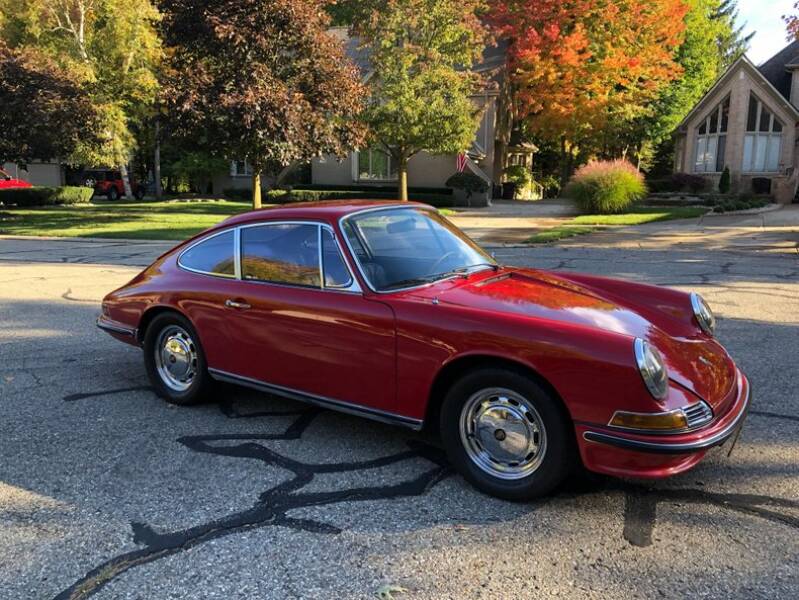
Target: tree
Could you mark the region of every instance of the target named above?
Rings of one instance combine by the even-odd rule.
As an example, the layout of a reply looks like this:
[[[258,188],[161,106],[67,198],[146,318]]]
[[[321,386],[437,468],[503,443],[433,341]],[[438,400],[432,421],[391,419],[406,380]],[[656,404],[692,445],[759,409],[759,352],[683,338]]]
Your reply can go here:
[[[70,160],[94,165],[118,166],[124,177],[126,196],[131,194],[126,165],[136,144],[132,131],[133,127],[148,118],[157,90],[155,71],[161,57],[160,41],[155,30],[159,15],[150,0],[0,0],[0,37],[13,47],[33,49],[52,58],[77,85],[81,86],[90,99],[98,116],[97,135],[90,143],[79,143]]]
[[[0,41],[0,136],[0,164],[7,161],[25,164],[34,159],[46,159],[71,155],[80,143],[93,143],[93,126],[96,116],[91,104],[80,87],[59,68],[56,63],[43,54],[30,50],[21,51],[8,48]]]
[[[265,172],[274,173],[297,160],[308,160],[322,154],[342,155],[363,141],[363,128],[354,120],[362,105],[364,92],[356,68],[347,60],[341,43],[326,32],[330,21],[324,10],[327,0],[163,0],[164,36],[171,53],[170,69],[165,76],[164,99],[178,132],[202,131],[213,144],[207,149],[218,157],[248,159],[253,168],[253,207],[261,205],[261,175]]]
[[[648,144],[656,154],[657,168],[663,172],[670,171],[672,167],[673,142],[671,136],[677,126],[729,66],[745,52],[750,36],[743,36],[740,28],[735,23],[735,3],[731,0],[686,0],[690,8],[685,18],[685,37],[675,55],[675,60],[682,69],[682,75],[663,89],[655,102],[651,103],[648,114],[636,124],[633,134],[637,136],[640,145]]]
[[[786,25],[788,33],[788,39],[792,41],[798,39],[799,39],[799,2],[795,2],[793,7],[797,14],[787,15],[783,15],[782,18]]]
[[[470,69],[480,57],[485,46],[485,30],[478,16],[483,7],[481,0],[386,0],[379,2],[364,3],[364,11],[355,21],[353,32],[370,52],[370,97],[362,117],[370,129],[371,142],[380,144],[397,164],[400,198],[407,201],[407,168],[409,159],[423,150],[435,155],[466,151],[472,143],[478,124],[478,114],[471,99],[479,82]]]
[[[616,136],[610,134],[622,124],[632,122],[646,112],[648,104],[682,71],[672,56],[684,37],[686,5],[682,0],[652,0],[646,3],[626,0],[502,0],[492,3],[488,19],[496,31],[510,42],[510,59],[520,117],[524,119],[527,130],[546,141],[559,141],[561,148],[562,180],[568,179],[574,157],[580,149],[592,148],[598,153],[617,151],[608,147]]]

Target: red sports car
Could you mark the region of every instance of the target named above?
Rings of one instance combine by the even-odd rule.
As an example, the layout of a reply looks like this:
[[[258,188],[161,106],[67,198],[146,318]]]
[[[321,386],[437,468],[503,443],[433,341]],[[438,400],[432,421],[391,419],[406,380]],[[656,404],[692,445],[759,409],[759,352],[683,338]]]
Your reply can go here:
[[[479,489],[503,498],[521,500],[549,493],[580,461],[589,470],[618,476],[660,478],[685,471],[740,429],[750,401],[749,382],[714,336],[715,317],[700,296],[658,287],[586,275],[501,266],[435,210],[422,204],[353,201],[297,205],[256,211],[233,217],[164,254],[134,279],[105,298],[97,325],[118,339],[142,347],[147,371],[155,391],[169,402],[188,406],[207,397],[216,379],[416,429],[437,427],[452,463]]]
[[[8,173],[4,170],[0,168],[0,189],[17,188],[28,188],[32,187],[32,184],[24,180],[14,178]]]

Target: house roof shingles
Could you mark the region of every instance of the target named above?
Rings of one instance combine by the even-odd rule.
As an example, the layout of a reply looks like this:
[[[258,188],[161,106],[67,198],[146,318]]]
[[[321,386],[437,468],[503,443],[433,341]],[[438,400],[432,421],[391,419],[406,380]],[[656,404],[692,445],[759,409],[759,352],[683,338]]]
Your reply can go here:
[[[794,41],[757,68],[763,75],[777,90],[786,100],[790,100],[791,84],[791,73],[786,67],[789,65],[795,65],[799,64],[799,41]]]

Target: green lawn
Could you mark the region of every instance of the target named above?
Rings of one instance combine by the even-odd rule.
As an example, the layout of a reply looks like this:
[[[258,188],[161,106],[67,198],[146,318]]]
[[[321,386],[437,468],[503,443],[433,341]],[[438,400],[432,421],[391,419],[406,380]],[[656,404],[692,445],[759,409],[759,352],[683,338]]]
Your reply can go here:
[[[91,237],[178,240],[185,239],[215,224],[231,215],[243,212],[251,207],[247,203],[222,200],[195,200],[197,201],[120,202],[96,201],[86,205],[60,206],[53,207],[0,209],[0,234],[69,237]]]
[[[551,242],[593,232],[606,226],[623,226],[638,225],[652,222],[700,217],[710,209],[704,207],[684,206],[667,207],[651,206],[638,206],[628,213],[605,215],[582,215],[574,218],[562,225],[536,233],[528,239],[528,243],[538,244]]]
[[[208,228],[229,216],[250,210],[250,203],[224,200],[180,200],[132,202],[112,202],[100,200],[86,205],[61,206],[32,208],[0,208],[0,234],[36,236],[117,238],[162,240],[182,240]],[[441,209],[442,214],[453,215],[455,211]]]

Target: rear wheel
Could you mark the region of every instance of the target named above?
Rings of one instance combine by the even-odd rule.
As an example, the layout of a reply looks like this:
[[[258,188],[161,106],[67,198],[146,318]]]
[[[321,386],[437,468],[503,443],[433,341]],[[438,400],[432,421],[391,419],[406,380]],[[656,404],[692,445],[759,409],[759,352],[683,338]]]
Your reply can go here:
[[[107,194],[107,198],[112,201],[115,201],[119,199],[119,194],[118,190],[114,186],[110,187]]]
[[[176,313],[164,313],[156,317],[149,325],[145,334],[144,345],[145,368],[152,385],[157,394],[168,402],[179,405],[192,405],[203,401],[210,392],[212,381],[207,371],[207,365],[204,353],[195,330],[188,319]]]
[[[514,501],[526,500],[549,494],[571,472],[576,462],[576,452],[572,425],[557,399],[529,378],[512,370],[489,368],[470,373],[455,383],[445,397],[441,412],[441,434],[448,456],[460,473],[477,488],[491,495]]]

